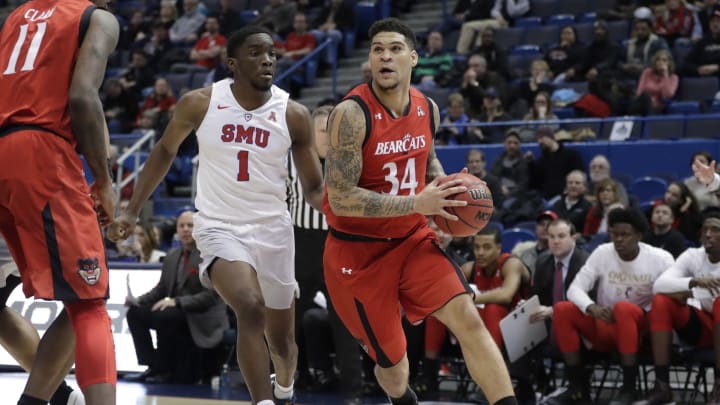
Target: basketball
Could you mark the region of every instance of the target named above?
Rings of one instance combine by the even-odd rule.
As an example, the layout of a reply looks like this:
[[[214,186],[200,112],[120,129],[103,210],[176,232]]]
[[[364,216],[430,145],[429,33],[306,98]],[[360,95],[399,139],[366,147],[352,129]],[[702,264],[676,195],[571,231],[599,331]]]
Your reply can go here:
[[[462,193],[455,194],[447,197],[447,199],[462,200],[467,201],[468,205],[460,207],[446,207],[444,210],[460,218],[456,221],[449,220],[439,215],[433,216],[433,220],[442,231],[457,237],[464,237],[473,235],[485,227],[493,214],[493,204],[492,195],[490,191],[482,180],[468,173],[456,173],[443,178],[439,183],[440,185],[452,180],[458,179],[462,180],[461,186],[467,187],[467,191]]]

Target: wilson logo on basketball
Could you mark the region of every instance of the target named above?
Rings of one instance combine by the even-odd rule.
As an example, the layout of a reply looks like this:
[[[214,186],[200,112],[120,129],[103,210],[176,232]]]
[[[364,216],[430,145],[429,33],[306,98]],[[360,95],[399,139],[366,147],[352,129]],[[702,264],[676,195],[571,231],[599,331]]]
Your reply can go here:
[[[492,197],[488,194],[484,188],[480,189],[469,189],[468,192],[473,200],[492,199]]]

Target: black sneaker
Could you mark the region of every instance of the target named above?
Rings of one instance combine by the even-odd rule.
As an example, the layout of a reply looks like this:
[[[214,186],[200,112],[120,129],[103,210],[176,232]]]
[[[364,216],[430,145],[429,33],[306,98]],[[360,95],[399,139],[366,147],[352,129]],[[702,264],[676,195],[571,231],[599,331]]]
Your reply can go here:
[[[674,404],[673,394],[671,389],[668,383],[662,381],[656,380],[654,387],[646,398],[642,401],[635,402],[640,405],[665,405]]]
[[[593,403],[591,399],[588,391],[570,387],[564,392],[558,395],[553,397],[549,397],[545,403],[551,405],[592,405]]]
[[[273,399],[276,405],[295,405],[295,399],[296,401],[294,390],[293,391],[293,395],[289,398],[277,398],[275,395],[274,389],[276,380],[276,376],[275,374],[271,374],[271,386],[273,393]]]
[[[639,399],[639,394],[637,390],[633,387],[627,387],[623,386],[619,391],[615,399],[610,402],[610,405],[631,405]]]

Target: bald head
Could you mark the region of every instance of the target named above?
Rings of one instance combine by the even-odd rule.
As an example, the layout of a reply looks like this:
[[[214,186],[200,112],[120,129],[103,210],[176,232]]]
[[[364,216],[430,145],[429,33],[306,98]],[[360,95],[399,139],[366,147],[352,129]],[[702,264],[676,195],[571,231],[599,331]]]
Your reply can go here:
[[[193,211],[188,210],[183,212],[178,216],[176,224],[176,232],[183,247],[183,248],[187,249],[191,248],[194,244],[194,240],[192,236],[193,224]]]

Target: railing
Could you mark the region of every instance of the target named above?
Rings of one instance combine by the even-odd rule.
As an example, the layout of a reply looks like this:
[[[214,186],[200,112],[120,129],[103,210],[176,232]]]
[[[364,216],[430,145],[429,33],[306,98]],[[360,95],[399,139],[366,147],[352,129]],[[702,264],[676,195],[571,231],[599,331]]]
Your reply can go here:
[[[275,78],[274,83],[279,83],[287,78],[303,65],[305,65],[317,55],[330,46],[338,46],[341,44],[333,44],[332,40],[328,39],[322,43],[309,53]],[[333,60],[331,63],[332,81],[332,95],[336,94],[337,86],[337,77],[336,73],[337,67],[337,61]]]
[[[144,167],[144,162],[140,163],[141,158],[140,154],[143,150],[146,144],[148,145],[146,149],[152,149],[155,143],[155,130],[149,130],[136,142],[123,153],[117,160],[118,168],[115,185],[115,192],[118,199],[117,203],[119,204],[122,188],[136,180],[139,175],[140,170]],[[130,158],[134,158],[133,172],[125,178],[123,178],[124,170],[124,162]]]

